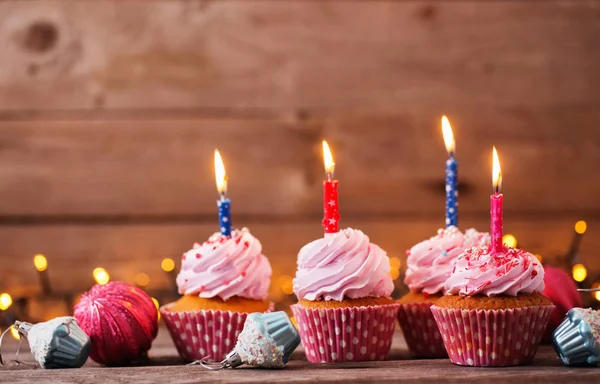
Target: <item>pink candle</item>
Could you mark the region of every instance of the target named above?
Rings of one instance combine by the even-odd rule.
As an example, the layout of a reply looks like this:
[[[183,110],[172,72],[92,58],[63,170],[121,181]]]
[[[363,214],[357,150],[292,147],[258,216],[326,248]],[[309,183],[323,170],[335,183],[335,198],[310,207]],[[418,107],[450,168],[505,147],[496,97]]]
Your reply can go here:
[[[325,233],[337,233],[339,230],[339,222],[340,218],[338,200],[338,181],[333,179],[333,175],[335,163],[333,162],[333,158],[329,147],[326,141],[323,141],[324,162],[327,179],[323,181],[324,193],[323,201],[324,207],[324,216],[322,223]]]
[[[490,197],[490,204],[491,208],[490,213],[491,220],[490,224],[491,234],[491,247],[492,252],[500,252],[503,248],[503,244],[502,240],[503,234],[503,196],[500,192],[502,177],[498,155],[495,147],[493,147],[493,184],[494,192]]]

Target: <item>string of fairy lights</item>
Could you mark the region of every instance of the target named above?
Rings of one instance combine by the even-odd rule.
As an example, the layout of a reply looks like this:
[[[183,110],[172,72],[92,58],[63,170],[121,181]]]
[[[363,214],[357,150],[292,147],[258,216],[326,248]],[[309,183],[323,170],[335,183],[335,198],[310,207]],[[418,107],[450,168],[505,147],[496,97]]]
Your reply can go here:
[[[555,259],[570,268],[572,277],[577,284],[579,288],[600,288],[600,271],[594,272],[591,276],[586,266],[582,263],[579,253],[579,249],[583,235],[587,230],[587,222],[578,220],[574,226],[574,233],[568,253]],[[72,293],[58,294],[54,292],[47,272],[48,268],[48,258],[42,254],[36,254],[33,258],[33,265],[39,275],[40,285],[44,296],[62,297],[66,303],[68,308],[72,308],[73,304],[78,299],[76,294]],[[156,295],[164,297],[177,295],[175,261],[170,258],[164,258],[161,262],[161,269],[165,272],[170,283],[170,288],[152,292]],[[274,290],[277,291],[274,299],[283,299],[287,296],[292,297],[293,293],[293,277],[285,274],[275,278]],[[27,304],[28,297],[13,298],[9,293],[3,291],[0,295],[0,326],[4,316],[13,305],[15,301]],[[111,277],[108,271],[102,267],[93,268],[92,277],[96,283],[102,285],[108,283]],[[390,257],[390,274],[393,280],[398,280],[401,274],[402,260],[398,257]],[[134,279],[135,286],[147,290],[150,283],[150,276],[144,272],[138,272]],[[508,247],[514,248],[518,246],[517,238],[511,234],[504,234],[503,243]],[[591,296],[600,303],[600,292],[590,292]],[[534,254],[541,263],[544,258],[539,254]],[[153,297],[153,300],[158,307],[159,301]],[[15,332],[14,336],[19,337]]]

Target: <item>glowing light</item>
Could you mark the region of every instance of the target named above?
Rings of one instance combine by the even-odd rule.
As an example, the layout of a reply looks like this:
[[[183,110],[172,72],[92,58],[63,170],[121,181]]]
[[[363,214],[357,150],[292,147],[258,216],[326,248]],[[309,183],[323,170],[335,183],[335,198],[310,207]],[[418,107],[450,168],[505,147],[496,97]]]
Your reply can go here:
[[[400,274],[400,272],[398,268],[391,268],[390,271],[390,275],[393,281],[399,278]]]
[[[161,318],[160,312],[158,310],[160,307],[159,301],[156,298],[152,297],[151,299],[156,307],[157,309],[158,317],[159,322]]]
[[[448,119],[445,115],[441,117],[441,122],[444,140],[446,148],[449,154],[454,153],[455,149],[455,141],[452,129],[449,121]]]
[[[214,161],[215,173],[217,189],[220,194],[226,194],[227,190],[227,177],[223,161],[221,156],[218,150],[215,150],[214,155]]]
[[[138,273],[136,276],[135,281],[136,285],[141,286],[139,287],[144,287],[148,285],[150,280],[148,275],[145,273]]]
[[[578,282],[581,282],[585,280],[587,276],[587,271],[586,267],[582,264],[577,264],[573,266],[572,271],[572,275],[574,280]]]
[[[13,326],[11,326],[10,331],[11,334],[14,339],[19,340],[21,337],[17,329]]]
[[[543,259],[542,255],[538,254],[533,255],[537,258],[540,263],[544,262],[543,261]]]
[[[600,291],[597,291],[592,293],[593,297],[598,301],[600,301]],[[600,288],[600,282],[597,282],[592,285],[592,288]]]
[[[493,182],[493,190],[499,193],[501,188],[502,180],[502,173],[500,165],[500,163],[497,151],[495,147],[493,147],[493,165],[492,169],[493,177],[492,176]]]
[[[390,262],[390,267],[393,269],[398,269],[401,267],[402,263],[400,258],[396,257],[391,257],[389,258]]]
[[[161,268],[166,272],[170,272],[175,268],[175,264],[172,258],[166,258],[162,260],[161,264]]]
[[[46,270],[48,266],[47,260],[45,256],[42,254],[36,254],[33,259],[34,267],[35,265],[36,270],[41,272]]]
[[[585,221],[581,220],[582,221],[578,221],[575,225],[575,229],[576,233],[580,234],[584,234],[586,232],[587,228],[587,224]]]
[[[324,163],[325,170],[328,175],[332,175],[334,172],[335,167],[335,163],[329,146],[327,142],[323,139],[322,145],[323,149]]]
[[[507,234],[503,236],[502,240],[504,245],[510,248],[515,248],[517,244],[517,240],[514,236],[510,234]]]
[[[3,293],[1,294],[0,295],[0,310],[7,310],[12,304],[12,297],[7,293]]]
[[[293,278],[287,275],[283,275],[278,278],[278,283],[280,284],[282,292],[287,295],[289,295],[293,294]]]
[[[102,285],[107,284],[110,280],[110,276],[106,270],[104,268],[98,267],[93,270],[93,276],[97,284]]]

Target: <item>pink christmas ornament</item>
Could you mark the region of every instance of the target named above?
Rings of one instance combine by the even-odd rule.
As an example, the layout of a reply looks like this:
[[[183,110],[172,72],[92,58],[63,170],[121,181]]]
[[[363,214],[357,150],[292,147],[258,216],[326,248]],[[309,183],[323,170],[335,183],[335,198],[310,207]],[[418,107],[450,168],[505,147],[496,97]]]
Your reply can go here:
[[[571,276],[566,272],[559,268],[548,266],[544,266],[545,273],[544,275],[545,287],[543,294],[551,300],[556,307],[550,318],[543,340],[544,343],[552,343],[552,332],[560,325],[569,310],[575,307],[582,307],[582,300],[580,295],[577,291],[577,287]]]
[[[158,313],[155,305],[150,297],[142,290],[126,283],[120,282],[110,282],[104,285],[96,285],[87,293],[83,294],[81,301],[74,307],[74,316],[83,330],[90,338],[92,342],[92,350],[90,356],[96,362],[107,365],[123,365],[142,356],[149,350],[158,330]]]

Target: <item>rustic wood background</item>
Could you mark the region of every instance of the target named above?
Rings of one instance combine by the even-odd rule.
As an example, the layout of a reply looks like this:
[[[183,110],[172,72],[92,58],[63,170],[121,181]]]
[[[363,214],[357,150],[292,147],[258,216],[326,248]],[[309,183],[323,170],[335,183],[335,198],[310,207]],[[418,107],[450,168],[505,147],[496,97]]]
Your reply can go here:
[[[150,289],[169,286],[159,261],[166,256],[178,259],[182,252],[217,229],[212,149],[221,149],[229,173],[234,225],[249,227],[261,240],[277,275],[294,275],[298,248],[320,235],[322,162],[319,141],[328,138],[336,157],[343,225],[361,228],[392,255],[404,258],[406,248],[434,233],[443,224],[444,204],[443,182],[445,154],[438,118],[448,113],[455,131],[461,180],[460,226],[487,228],[491,144],[499,149],[504,173],[505,227],[521,244],[551,263],[567,251],[575,220],[587,219],[588,228],[579,259],[600,273],[597,251],[600,247],[600,49],[600,1],[390,1],[68,1],[0,1],[0,269],[0,289],[16,296],[35,294],[40,289],[31,258],[38,252],[49,257],[49,274],[55,290],[82,291],[92,285],[91,269],[103,265],[115,279],[133,282],[138,271],[150,275]],[[273,296],[280,297],[280,286],[273,284]]]

